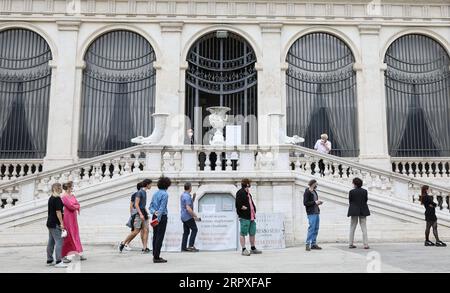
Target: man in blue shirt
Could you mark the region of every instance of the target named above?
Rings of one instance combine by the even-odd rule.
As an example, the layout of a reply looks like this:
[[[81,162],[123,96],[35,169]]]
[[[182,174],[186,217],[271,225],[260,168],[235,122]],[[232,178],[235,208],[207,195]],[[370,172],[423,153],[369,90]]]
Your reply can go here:
[[[157,224],[153,226],[153,243],[152,241],[153,249],[153,263],[164,263],[168,261],[160,257],[160,253],[166,229],[167,223],[167,216],[168,212],[167,208],[168,200],[168,195],[167,191],[171,184],[171,180],[167,177],[163,176],[159,178],[157,185],[159,190],[154,193],[149,209],[152,215],[152,222],[157,219]]]
[[[194,246],[195,240],[198,230],[196,223],[199,219],[193,210],[193,203],[195,200],[195,192],[192,198],[191,197],[192,186],[190,182],[186,182],[184,186],[184,191],[180,198],[180,208],[181,220],[183,224],[184,233],[182,238],[181,251],[198,252],[199,250]],[[189,247],[187,247],[187,241],[190,233],[189,243]]]

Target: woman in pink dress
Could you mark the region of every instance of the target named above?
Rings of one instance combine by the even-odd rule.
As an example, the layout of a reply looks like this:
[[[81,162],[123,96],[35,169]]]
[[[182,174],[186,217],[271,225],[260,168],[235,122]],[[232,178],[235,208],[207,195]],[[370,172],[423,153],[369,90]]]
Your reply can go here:
[[[79,229],[78,225],[77,216],[80,212],[80,205],[75,197],[72,193],[73,187],[72,181],[67,183],[63,184],[63,188],[64,192],[61,198],[64,205],[64,226],[67,232],[67,237],[65,237],[62,249],[62,256],[67,259],[68,255],[76,254],[80,256],[80,260],[87,260],[82,254],[83,250],[80,239],[79,233]]]

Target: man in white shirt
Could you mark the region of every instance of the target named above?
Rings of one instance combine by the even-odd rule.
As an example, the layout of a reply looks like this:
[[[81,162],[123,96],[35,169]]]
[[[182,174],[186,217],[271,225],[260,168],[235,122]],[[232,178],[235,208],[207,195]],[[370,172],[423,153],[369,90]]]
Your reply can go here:
[[[316,145],[315,143],[314,149],[318,151],[319,153],[328,154],[331,150],[331,143],[332,142],[328,141],[328,135],[326,134],[321,134],[321,139],[317,140]],[[318,164],[319,166],[320,172],[323,176],[324,175],[325,165],[323,162],[323,160],[319,160]]]
[[[328,141],[328,135],[326,134],[321,134],[321,139],[317,140],[316,145],[315,143],[314,149],[318,151],[320,153],[328,154],[331,150],[331,143],[332,142]]]

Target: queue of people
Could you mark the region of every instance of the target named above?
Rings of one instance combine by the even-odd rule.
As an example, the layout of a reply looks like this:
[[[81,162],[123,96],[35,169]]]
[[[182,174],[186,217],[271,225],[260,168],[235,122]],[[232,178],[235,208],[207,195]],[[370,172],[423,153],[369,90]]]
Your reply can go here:
[[[168,203],[169,195],[168,190],[172,182],[168,177],[161,176],[158,180],[157,185],[158,190],[154,193],[147,210],[147,191],[151,189],[152,179],[146,179],[137,184],[137,191],[132,194],[130,201],[130,216],[127,226],[131,228],[130,234],[118,246],[119,252],[132,250],[128,245],[137,235],[141,234],[142,248],[142,253],[146,254],[152,252],[154,263],[164,263],[168,261],[160,256],[168,220]],[[53,265],[58,268],[65,268],[71,261],[70,256],[77,255],[81,261],[86,260],[81,243],[77,217],[80,213],[80,206],[73,192],[73,182],[67,182],[62,185],[58,183],[53,184],[48,202],[48,216],[46,225],[49,231],[49,238],[47,248],[47,265]],[[250,191],[251,181],[246,178],[241,181],[241,188],[236,192],[235,203],[236,211],[240,225],[240,235],[241,255],[246,256],[263,253],[256,246],[256,207]],[[369,249],[366,219],[370,214],[368,203],[368,191],[362,187],[364,182],[359,178],[353,178],[353,188],[348,195],[348,210],[347,215],[350,219],[349,240],[348,248],[354,249],[354,235],[359,221],[363,236],[363,249]],[[194,211],[195,193],[192,194],[192,185],[189,181],[184,186],[184,191],[180,196],[180,217],[183,227],[183,234],[181,244],[181,252],[198,252],[195,243],[198,230],[196,222],[201,220]],[[309,181],[303,195],[303,203],[306,211],[308,222],[306,241],[306,251],[323,249],[317,244],[320,225],[320,206],[324,203],[319,198],[317,190],[318,181],[314,179]],[[435,209],[437,205],[429,194],[429,186],[423,185],[421,192],[420,200],[425,209],[425,246],[434,246],[443,247],[447,245],[439,239],[437,229],[437,220]],[[153,229],[152,250],[147,247],[150,225]],[[436,243],[428,238],[432,227]],[[247,235],[250,243],[250,251],[246,246],[246,239]]]
[[[358,176],[352,180],[353,185],[353,189],[349,191],[348,199],[349,203],[347,216],[350,217],[349,242],[349,249],[357,248],[354,244],[354,236],[358,221],[361,227],[363,238],[363,249],[369,249],[366,219],[371,214],[368,205],[368,193],[366,189],[362,188],[363,182]],[[320,216],[320,207],[323,203],[318,196],[317,190],[318,182],[314,179],[308,182],[308,188],[306,188],[303,197],[303,203],[305,207],[309,224],[307,232],[306,243],[306,251],[317,250],[323,249],[317,245],[317,238],[319,230]],[[426,223],[425,234],[425,246],[430,246],[445,247],[447,245],[439,239],[437,228],[437,218],[435,213],[435,209],[437,205],[433,200],[432,196],[428,195],[429,185],[422,186],[420,200],[425,209],[425,219]],[[436,242],[434,243],[428,238],[432,227]]]

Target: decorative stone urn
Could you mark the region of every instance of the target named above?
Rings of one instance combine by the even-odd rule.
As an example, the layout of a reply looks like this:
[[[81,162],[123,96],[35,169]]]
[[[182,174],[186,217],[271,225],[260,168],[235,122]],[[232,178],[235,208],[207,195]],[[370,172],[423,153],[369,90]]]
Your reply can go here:
[[[205,109],[211,113],[209,116],[209,121],[214,130],[215,130],[213,138],[209,141],[210,145],[221,145],[221,146],[225,145],[225,141],[223,133],[223,129],[225,126],[228,119],[228,115],[226,113],[231,110],[229,107],[215,106],[217,107],[207,107],[209,108]]]

